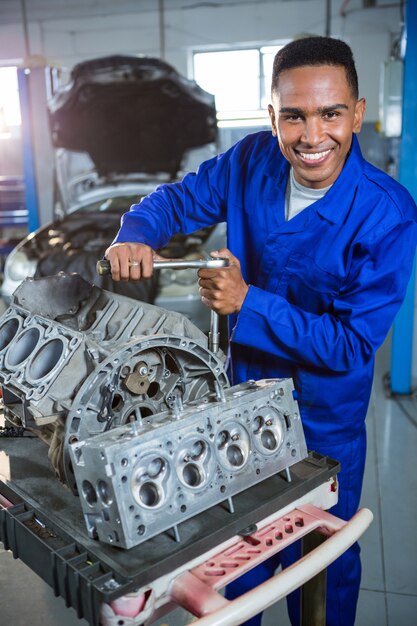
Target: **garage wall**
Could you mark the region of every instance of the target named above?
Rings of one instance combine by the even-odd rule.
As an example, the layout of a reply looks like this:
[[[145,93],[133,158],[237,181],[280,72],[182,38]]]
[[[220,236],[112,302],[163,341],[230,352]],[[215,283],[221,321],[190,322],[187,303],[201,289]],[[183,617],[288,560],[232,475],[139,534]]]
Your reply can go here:
[[[23,59],[30,55],[42,55],[50,62],[69,69],[77,62],[98,56],[118,53],[163,56],[181,72],[187,74],[190,48],[202,46],[220,46],[235,43],[273,42],[303,34],[325,34],[326,0],[231,0],[204,2],[197,0],[43,0],[1,0],[0,5],[0,62]],[[362,93],[368,100],[367,121],[375,121],[378,117],[378,99],[380,64],[389,56],[392,42],[400,31],[400,7],[386,0],[332,0],[331,35],[345,39],[352,47],[357,63]],[[25,33],[23,8],[25,8],[27,28]],[[163,14],[158,10],[163,5]],[[345,15],[340,14],[344,7]]]

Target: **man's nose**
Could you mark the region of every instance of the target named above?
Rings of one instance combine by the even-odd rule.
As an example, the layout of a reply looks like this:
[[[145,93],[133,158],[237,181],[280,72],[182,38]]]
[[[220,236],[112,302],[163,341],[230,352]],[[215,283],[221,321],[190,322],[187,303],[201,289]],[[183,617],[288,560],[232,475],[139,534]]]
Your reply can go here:
[[[320,118],[313,117],[305,120],[303,131],[302,141],[312,146],[320,144],[323,138],[323,126]]]

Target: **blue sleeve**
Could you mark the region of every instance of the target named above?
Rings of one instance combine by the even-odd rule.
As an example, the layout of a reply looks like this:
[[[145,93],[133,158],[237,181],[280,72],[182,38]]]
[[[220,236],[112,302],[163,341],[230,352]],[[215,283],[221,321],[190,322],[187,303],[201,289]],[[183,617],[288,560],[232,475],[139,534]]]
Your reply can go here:
[[[233,342],[260,349],[295,364],[341,372],[364,366],[373,356],[375,351],[382,343],[404,298],[412,267],[417,241],[417,224],[412,221],[407,221],[386,232],[377,241],[367,244],[362,244],[356,254],[355,262],[347,283],[334,300],[330,311],[320,315],[305,311],[302,307],[288,303],[282,296],[251,286],[239,315],[231,338]]]
[[[226,202],[228,186],[229,152],[204,162],[199,167],[197,173],[188,173],[180,183],[160,185],[156,191],[147,196],[138,204],[132,205],[131,209],[122,218],[121,227],[113,243],[120,242],[132,242],[145,243],[154,248],[159,248],[166,244],[175,233],[181,232],[186,234],[193,232],[199,228],[221,222],[226,219]]]

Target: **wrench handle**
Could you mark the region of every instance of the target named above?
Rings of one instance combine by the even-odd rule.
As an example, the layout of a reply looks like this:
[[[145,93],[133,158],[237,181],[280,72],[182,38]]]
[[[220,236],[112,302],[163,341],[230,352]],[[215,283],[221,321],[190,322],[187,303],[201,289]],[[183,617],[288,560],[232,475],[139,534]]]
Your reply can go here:
[[[164,269],[187,269],[191,268],[200,269],[200,268],[215,269],[225,267],[229,265],[229,260],[225,258],[211,258],[206,259],[186,260],[174,260],[154,261],[153,266],[155,270]],[[102,259],[97,262],[96,268],[98,275],[107,275],[111,273],[111,265],[109,260],[105,259]]]

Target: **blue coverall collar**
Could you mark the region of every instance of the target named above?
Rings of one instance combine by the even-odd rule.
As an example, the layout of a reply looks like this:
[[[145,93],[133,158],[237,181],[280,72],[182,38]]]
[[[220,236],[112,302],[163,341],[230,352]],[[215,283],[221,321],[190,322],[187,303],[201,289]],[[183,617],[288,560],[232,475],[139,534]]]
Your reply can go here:
[[[341,173],[327,194],[313,205],[318,214],[331,223],[340,223],[344,218],[346,212],[349,208],[350,202],[343,202],[343,209],[337,201],[335,210],[335,197],[342,197],[346,200],[353,199],[356,192],[357,184],[352,185],[352,181],[359,181],[363,171],[364,161],[356,135],[353,135],[351,150]],[[277,172],[277,156],[275,151],[272,150],[269,162],[265,168],[265,173],[270,176],[276,179],[278,185],[283,183],[288,178],[290,166],[288,162],[284,157],[280,160]],[[296,226],[294,221],[293,228]]]
[[[358,184],[363,172],[364,165],[364,161],[356,135],[353,134],[351,150],[344,166],[339,176],[333,185],[324,197],[315,204],[316,211],[327,220],[332,223],[341,223],[345,218],[345,214],[348,210],[356,192]],[[342,207],[339,202],[335,203],[335,198],[343,197],[345,200]]]

